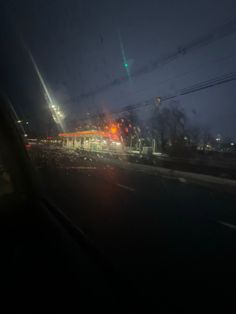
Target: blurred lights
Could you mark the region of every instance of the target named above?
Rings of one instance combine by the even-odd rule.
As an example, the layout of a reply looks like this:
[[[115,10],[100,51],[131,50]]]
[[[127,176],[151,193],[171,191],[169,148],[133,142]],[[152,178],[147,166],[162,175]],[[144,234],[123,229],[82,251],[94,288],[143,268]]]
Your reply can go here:
[[[56,123],[61,124],[62,121],[61,121],[64,117],[64,115],[60,109],[58,105],[53,104],[52,103],[49,107],[52,114],[53,119]]]
[[[121,143],[116,141],[112,141],[111,144],[119,146],[120,144],[121,146]]]
[[[117,132],[117,127],[113,126],[111,128],[111,133],[114,134]]]
[[[62,124],[61,117],[58,117],[56,110],[56,106],[57,107],[59,111],[59,107],[54,103],[53,99],[50,94],[48,89],[40,72],[36,62],[33,57],[30,51],[30,50],[27,49],[29,57],[37,74],[39,80],[43,88],[46,98],[48,106],[51,112],[53,118],[56,123],[60,125],[62,130],[63,130],[63,126]]]
[[[222,141],[220,140],[222,139],[220,134],[218,134],[216,138],[216,141],[218,142]]]

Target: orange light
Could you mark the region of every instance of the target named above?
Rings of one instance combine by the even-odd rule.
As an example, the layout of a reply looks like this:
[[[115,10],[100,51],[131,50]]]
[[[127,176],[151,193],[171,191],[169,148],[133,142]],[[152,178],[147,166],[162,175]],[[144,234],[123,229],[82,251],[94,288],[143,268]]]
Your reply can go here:
[[[61,133],[60,132],[59,137],[64,137],[68,138],[75,137],[79,137],[87,135],[96,135],[100,136],[104,138],[108,138],[119,141],[119,136],[117,130],[117,129],[114,125],[115,130],[114,130],[110,132],[98,131],[85,131],[77,132],[65,133]]]
[[[86,135],[99,135],[103,136],[105,133],[101,131],[82,131],[80,132],[64,133],[60,133],[59,136],[62,137],[78,137]]]
[[[113,134],[117,133],[117,127],[116,126],[112,126],[111,129],[111,133]]]

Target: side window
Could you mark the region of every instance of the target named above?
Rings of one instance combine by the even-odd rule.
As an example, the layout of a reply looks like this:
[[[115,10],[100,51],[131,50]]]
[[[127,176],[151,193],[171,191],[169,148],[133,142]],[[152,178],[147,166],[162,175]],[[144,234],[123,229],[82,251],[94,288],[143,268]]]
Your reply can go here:
[[[3,160],[1,152],[2,150],[1,144],[0,146],[0,198],[5,195],[13,193],[13,186],[10,174],[5,165]]]

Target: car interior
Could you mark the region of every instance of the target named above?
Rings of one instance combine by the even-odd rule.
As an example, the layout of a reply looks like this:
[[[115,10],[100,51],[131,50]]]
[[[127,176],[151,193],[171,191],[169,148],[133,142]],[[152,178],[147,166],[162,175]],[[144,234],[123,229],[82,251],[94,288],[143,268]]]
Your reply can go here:
[[[53,205],[42,195],[36,177],[15,122],[14,113],[5,97],[1,96],[0,113],[0,161],[1,165],[0,182],[1,266],[1,285],[4,292],[1,313],[6,305],[7,313],[24,313],[69,311],[76,308],[83,313],[90,313],[94,307],[106,313],[117,313],[122,303],[121,291],[125,290],[125,285],[122,285],[120,278],[110,264],[86,237],[83,232],[73,225],[69,219],[63,215],[61,211]]]

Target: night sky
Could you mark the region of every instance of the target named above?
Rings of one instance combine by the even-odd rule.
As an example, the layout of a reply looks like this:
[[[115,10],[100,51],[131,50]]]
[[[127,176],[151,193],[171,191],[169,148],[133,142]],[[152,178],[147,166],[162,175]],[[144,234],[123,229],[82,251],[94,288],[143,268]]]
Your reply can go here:
[[[176,93],[180,89],[236,70],[236,30],[224,37],[180,55],[174,60],[155,68],[152,64],[168,55],[215,30],[231,20],[236,20],[236,1],[200,0],[196,1],[186,0],[164,0],[76,1],[68,0],[32,1],[1,1],[0,20],[0,38],[1,42],[0,63],[0,76],[2,88],[7,92],[19,115],[24,116],[43,128],[48,111],[43,92],[25,48],[30,50],[53,96],[69,117],[83,117],[86,112],[96,112],[100,110],[113,110],[124,106],[142,102],[153,97]],[[186,96],[179,96],[177,99],[186,112],[190,120],[196,124],[209,126],[213,133],[236,138],[236,80]],[[130,71],[130,76],[127,80],[127,72],[123,65],[122,46]]]

